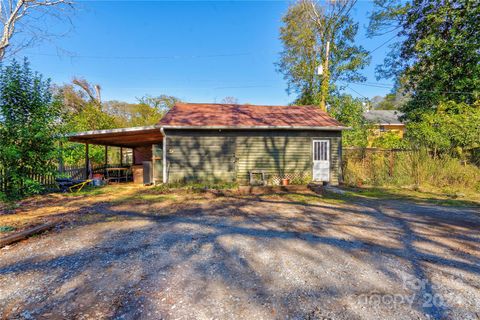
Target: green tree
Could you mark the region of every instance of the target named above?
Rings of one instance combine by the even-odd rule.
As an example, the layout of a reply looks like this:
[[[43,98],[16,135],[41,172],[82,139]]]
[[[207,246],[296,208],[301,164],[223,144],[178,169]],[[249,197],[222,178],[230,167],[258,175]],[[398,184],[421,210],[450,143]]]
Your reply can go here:
[[[374,109],[383,110],[394,110],[398,109],[398,107],[395,103],[395,99],[396,95],[392,93],[390,93],[385,96],[383,100],[378,103],[374,108]]]
[[[378,110],[399,110],[409,101],[409,96],[404,94],[402,88],[394,89],[392,93],[386,94],[385,97],[377,98],[376,101],[372,101],[372,108]]]
[[[409,139],[418,147],[426,147],[433,151],[436,155],[445,153],[465,159],[472,156],[476,150],[480,149],[480,100],[471,105],[464,103],[457,103],[450,101],[448,102],[440,102],[437,113],[426,113],[422,114],[420,121],[412,122],[407,125],[407,131]]]
[[[127,127],[155,125],[172,106],[180,100],[176,97],[165,95],[161,95],[156,97],[147,95],[138,99],[138,103],[130,103],[119,101],[110,101],[102,102],[100,98],[100,85],[93,85],[87,80],[78,78],[74,78],[71,84],[56,87],[55,92],[62,104],[64,131],[68,133],[95,130],[109,129]],[[83,164],[85,153],[85,148],[82,144],[65,142],[63,155],[66,164],[74,165]],[[92,163],[102,164],[104,160],[104,150],[103,146],[98,146],[90,145],[89,155]],[[115,156],[112,153],[110,157]]]
[[[120,127],[119,125],[121,122],[115,117],[107,113],[102,110],[101,106],[94,103],[87,103],[84,107],[80,112],[71,114],[67,116],[67,120],[66,125],[70,132],[76,132],[94,130],[110,129]]]
[[[115,117],[117,121],[121,123],[120,127],[144,126],[153,125],[157,123],[164,115],[167,112],[174,106],[176,102],[180,102],[180,99],[173,96],[163,95],[155,97],[148,95],[138,99],[138,103],[128,103],[120,101],[108,101],[103,104],[103,110],[110,115]]]
[[[59,104],[52,99],[49,80],[44,80],[41,75],[32,71],[26,58],[22,64],[13,59],[11,64],[0,69],[0,167],[4,168],[6,183],[6,196],[11,199],[42,191],[39,183],[32,178],[33,175],[45,175],[53,173],[55,169],[54,162],[58,155],[55,145],[56,135],[59,131],[58,127],[59,119]]]
[[[372,14],[368,33],[373,36],[392,31],[398,36],[399,41],[391,46],[392,50],[386,58],[383,64],[377,67],[378,75],[386,78],[391,77],[405,81],[405,90],[410,94],[410,98],[403,108],[408,119],[415,121],[421,121],[423,113],[436,112],[441,104],[448,101],[471,104],[480,98],[480,23],[480,7],[477,2],[466,0],[448,1],[426,0],[417,0],[405,2],[390,0],[375,0],[376,8]]]
[[[173,107],[177,102],[181,102],[182,101],[178,98],[174,96],[171,96],[163,94],[162,95],[156,96],[146,95],[138,100],[139,104],[142,104],[147,105],[153,108],[158,111],[161,116],[158,120]]]
[[[363,115],[364,108],[363,107],[363,101],[357,98],[353,98],[350,94],[333,95],[330,100],[329,111],[330,114],[344,125],[352,128],[343,132],[343,145],[348,146],[366,147],[368,144],[368,131],[369,127]]]
[[[406,144],[405,140],[400,137],[397,133],[393,132],[389,131],[391,132],[383,132],[378,136],[373,139],[372,143],[372,147],[387,149],[398,149],[405,148]]]
[[[319,105],[322,109],[326,108],[328,97],[336,88],[337,81],[357,82],[366,80],[358,71],[368,64],[369,60],[368,52],[361,46],[355,44],[355,39],[358,29],[358,23],[354,23],[350,15],[350,11],[356,0],[331,1],[324,7],[319,6],[316,2],[304,0],[291,5],[282,20],[283,24],[280,30],[280,38],[283,44],[283,50],[276,68],[283,74],[288,86],[286,91],[290,94],[295,93],[297,97],[294,103],[304,105]],[[319,67],[324,70],[318,74]]]
[[[122,121],[117,117],[106,112],[104,107],[100,99],[100,86],[90,84],[86,79],[74,78],[72,83],[54,87],[54,93],[57,100],[61,102],[62,120],[62,131],[66,134],[85,131],[117,128],[122,126]],[[85,157],[85,145],[63,141],[62,156],[66,165],[83,165]],[[92,163],[103,163],[104,159],[104,147],[92,145],[89,149],[89,155]]]
[[[112,100],[104,102],[102,106],[103,111],[107,114],[114,117],[119,127],[131,127],[151,125],[155,124],[161,116],[159,112],[153,108],[147,105],[143,104],[133,103],[129,103],[121,101]]]

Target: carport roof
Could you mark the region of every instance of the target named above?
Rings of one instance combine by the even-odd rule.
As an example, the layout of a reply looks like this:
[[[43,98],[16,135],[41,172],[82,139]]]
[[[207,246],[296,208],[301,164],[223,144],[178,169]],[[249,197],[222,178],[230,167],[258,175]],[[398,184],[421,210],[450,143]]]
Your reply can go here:
[[[162,141],[163,137],[158,126],[145,126],[143,127],[135,127],[114,129],[89,131],[76,133],[73,134],[68,137],[69,141],[75,142],[95,144],[130,148],[138,146],[147,145],[154,143],[158,143]]]

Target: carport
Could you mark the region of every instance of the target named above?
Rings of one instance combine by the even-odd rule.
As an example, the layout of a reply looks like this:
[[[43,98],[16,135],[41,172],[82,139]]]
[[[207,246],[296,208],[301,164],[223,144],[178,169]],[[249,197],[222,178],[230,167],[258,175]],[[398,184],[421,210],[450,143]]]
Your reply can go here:
[[[101,145],[105,147],[105,171],[108,167],[108,147],[119,147],[122,155],[125,149],[131,149],[133,153],[133,159],[131,169],[133,173],[134,181],[138,183],[153,183],[162,181],[162,146],[163,136],[159,128],[155,126],[145,126],[143,127],[136,127],[89,131],[76,133],[69,136],[68,140],[72,142],[76,142],[85,144],[85,171],[86,177],[91,177],[93,172],[89,156],[89,145]],[[144,172],[148,172],[144,180]],[[123,162],[119,165],[123,168]]]

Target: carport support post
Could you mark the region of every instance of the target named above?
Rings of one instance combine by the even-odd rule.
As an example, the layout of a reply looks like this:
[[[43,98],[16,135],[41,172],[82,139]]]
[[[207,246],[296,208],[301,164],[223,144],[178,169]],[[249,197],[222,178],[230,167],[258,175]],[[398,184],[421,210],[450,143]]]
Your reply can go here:
[[[124,166],[123,165],[123,149],[124,148],[120,147],[120,167]]]
[[[105,179],[107,178],[107,174],[108,160],[108,147],[109,146],[105,145],[104,163],[104,175]]]
[[[59,171],[61,174],[65,173],[65,170],[63,158],[63,143],[60,139],[59,144],[59,159],[58,157],[59,165]]]
[[[85,145],[85,178],[86,180],[89,179],[90,173],[90,168],[89,151],[89,145],[87,142]]]

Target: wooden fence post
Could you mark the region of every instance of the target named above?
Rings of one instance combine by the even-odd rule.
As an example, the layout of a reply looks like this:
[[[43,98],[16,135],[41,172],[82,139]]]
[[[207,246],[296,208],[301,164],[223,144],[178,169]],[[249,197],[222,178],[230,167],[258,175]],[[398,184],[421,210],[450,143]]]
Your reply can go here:
[[[392,177],[393,177],[394,163],[395,162],[394,157],[394,151],[392,150],[390,150],[389,172],[389,176]]]

